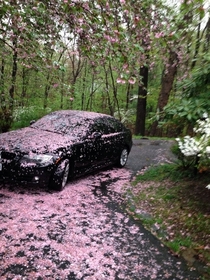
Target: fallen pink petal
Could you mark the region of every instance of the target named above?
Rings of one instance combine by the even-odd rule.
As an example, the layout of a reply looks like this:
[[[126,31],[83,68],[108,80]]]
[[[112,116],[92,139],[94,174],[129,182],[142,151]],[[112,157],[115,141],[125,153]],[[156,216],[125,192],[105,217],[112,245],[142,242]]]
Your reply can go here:
[[[129,169],[118,169],[114,168],[69,182],[63,192],[54,192],[39,188],[2,184],[0,190],[0,279],[83,279],[96,280],[107,279],[111,280],[118,279],[184,279],[182,265],[165,250],[159,251],[160,245],[157,241],[153,242],[148,238],[146,230],[139,224],[134,222],[130,216],[123,210],[125,189],[129,183],[131,175]],[[167,264],[165,259],[165,254],[167,258]],[[157,243],[157,247],[153,244]]]

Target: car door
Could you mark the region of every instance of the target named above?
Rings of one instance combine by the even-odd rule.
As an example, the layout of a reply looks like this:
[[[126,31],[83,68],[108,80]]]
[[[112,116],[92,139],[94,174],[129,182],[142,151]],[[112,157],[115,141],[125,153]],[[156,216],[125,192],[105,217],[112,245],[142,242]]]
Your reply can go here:
[[[102,118],[98,118],[89,123],[89,125],[88,130],[86,135],[79,142],[75,143],[74,147],[75,161],[75,167],[78,168],[85,168],[89,170],[93,169],[97,166],[100,166],[101,162],[102,161],[103,161],[102,149],[103,145],[102,136],[105,132],[103,123],[101,119]]]
[[[74,130],[72,133],[72,127],[70,130],[69,135],[74,135],[75,139],[72,144],[70,143],[70,153],[75,169],[80,169],[82,173],[83,171],[84,173],[84,169],[91,171],[91,170],[95,164],[96,159],[95,150],[95,143],[94,138],[90,137],[89,128],[91,122],[88,118],[86,121],[78,119],[76,126],[74,123]],[[70,137],[70,141],[71,143],[72,141]]]
[[[96,119],[95,119],[93,124],[91,126],[89,131],[89,135],[88,137],[91,141],[92,146],[92,150],[91,159],[93,163],[95,166],[99,166],[103,163],[104,159],[104,149],[103,145],[104,145],[103,137],[106,133],[106,128],[104,125],[103,120],[102,118],[98,118]]]
[[[108,133],[104,135],[103,136],[103,147],[107,163],[108,162],[113,162],[119,155],[121,151],[124,141],[123,142],[124,137],[121,123],[115,119],[111,117],[108,117],[104,119],[105,124],[107,128]]]
[[[95,156],[95,150],[93,140],[89,138],[85,138],[85,139],[79,142],[75,143],[74,148],[74,160],[75,166],[78,170],[78,168],[83,169],[87,169],[91,170],[96,161]]]
[[[121,148],[121,138],[122,134],[121,131],[117,131],[116,126],[116,124],[112,122],[113,118],[109,117],[111,118],[105,116],[100,118],[96,120],[93,126],[93,133],[98,133],[101,135],[94,141],[96,156],[96,160],[97,164],[102,165],[107,165],[111,163],[119,155],[119,151]],[[118,126],[118,130],[120,130],[119,128]]]

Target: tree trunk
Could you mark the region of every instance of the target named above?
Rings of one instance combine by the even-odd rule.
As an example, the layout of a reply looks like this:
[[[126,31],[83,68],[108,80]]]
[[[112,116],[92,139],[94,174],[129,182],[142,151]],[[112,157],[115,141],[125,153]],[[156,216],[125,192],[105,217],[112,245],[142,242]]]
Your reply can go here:
[[[128,84],[126,95],[126,103],[125,110],[127,111],[129,107],[130,100],[130,96],[131,86],[132,85]]]
[[[27,95],[27,88],[29,84],[29,77],[28,70],[26,70],[23,66],[22,73],[22,87],[21,100],[20,102],[22,107],[27,105],[26,99]]]
[[[1,94],[0,99],[0,105],[2,110],[6,108],[5,99],[4,83],[5,67],[5,60],[2,56],[1,62],[1,66],[0,81]]]
[[[203,31],[204,32],[206,32],[205,37],[205,39],[203,51],[205,54],[205,52],[207,53],[209,49],[210,43],[210,16],[208,20],[208,21]]]
[[[4,85],[5,83],[5,59],[2,57],[0,73],[0,90],[1,88],[0,95],[0,133],[5,132],[6,132],[10,129],[12,121],[12,113],[7,107],[5,95]]]
[[[177,71],[177,64],[178,58],[176,53],[172,51],[171,51],[169,56],[168,65],[167,69],[164,72],[162,78],[161,86],[161,90],[159,95],[158,104],[158,108],[161,113],[167,104],[169,99],[170,93],[170,92],[172,89],[174,81]]]
[[[15,85],[16,81],[17,71],[17,56],[18,58],[17,51],[17,38],[15,38],[15,40],[13,42],[13,50],[14,48],[13,55],[13,61],[12,70],[11,85],[9,91],[9,109],[12,113],[13,112],[14,102]]]
[[[119,117],[120,120],[121,118],[120,111],[120,107],[117,95],[117,87],[115,83],[115,79],[113,74],[113,70],[110,62],[109,60],[109,71],[111,78],[113,93],[114,98],[115,102],[114,103],[116,104]],[[115,106],[111,106],[110,109],[110,115],[112,115],[113,117],[115,110]]]
[[[105,88],[106,86],[105,90],[107,98],[106,97],[104,101],[103,99],[102,105],[103,103],[103,113],[106,109],[106,107],[107,107],[105,102],[109,103],[108,104],[108,108],[109,108],[110,115],[113,115],[113,111],[114,111],[113,107],[114,107],[112,104],[109,92],[110,92],[109,79],[108,75],[108,71],[106,69],[104,65],[105,81]]]
[[[201,41],[200,35],[201,31],[201,23],[199,23],[198,26],[196,40],[194,54],[193,60],[191,65],[191,69],[193,69],[195,67],[197,58],[199,52]]]
[[[138,135],[144,136],[145,134],[145,128],[146,110],[147,94],[148,76],[148,67],[146,66],[142,66],[140,69],[140,76],[142,79],[140,86],[139,84],[138,93],[137,108],[137,112],[135,128],[135,134]]]
[[[44,98],[43,107],[45,109],[47,108],[48,104],[49,91],[51,86],[50,85],[50,74],[48,71],[46,82],[44,94]]]
[[[65,74],[63,70],[61,73],[61,89],[60,94],[61,92],[60,99],[60,109],[62,110],[63,109],[64,101],[64,96],[65,92],[64,85],[64,80]]]
[[[178,56],[177,56],[176,52],[172,51],[170,51],[167,67],[164,69],[162,77],[161,85],[161,89],[159,95],[157,107],[157,111],[161,114],[164,108],[167,104],[169,99],[170,93],[172,89],[174,81],[177,71]],[[157,133],[158,121],[155,121],[152,125],[150,133],[151,136],[162,136],[161,134]]]
[[[85,61],[84,71],[84,75],[82,79],[82,90],[81,105],[81,110],[84,110],[85,106],[85,92],[86,88],[87,76],[88,69],[87,68],[87,61]]]

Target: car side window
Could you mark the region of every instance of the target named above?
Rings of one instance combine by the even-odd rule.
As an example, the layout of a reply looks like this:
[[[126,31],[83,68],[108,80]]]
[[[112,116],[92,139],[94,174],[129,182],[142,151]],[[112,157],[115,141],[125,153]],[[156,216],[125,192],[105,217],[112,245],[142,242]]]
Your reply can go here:
[[[95,132],[99,132],[103,135],[112,134],[112,133],[121,132],[123,131],[123,126],[119,121],[114,119],[110,117],[103,117],[105,118],[100,118],[95,120],[95,121],[91,126],[89,133],[90,134],[94,133]]]
[[[91,134],[95,132],[100,132],[103,136],[104,134],[108,134],[110,133],[107,125],[104,121],[104,119],[100,118],[98,119],[96,119],[94,123],[95,124],[92,124],[90,131]]]
[[[112,118],[108,118],[107,120],[108,126],[109,124],[110,133],[120,132],[123,131],[123,125],[117,120]]]

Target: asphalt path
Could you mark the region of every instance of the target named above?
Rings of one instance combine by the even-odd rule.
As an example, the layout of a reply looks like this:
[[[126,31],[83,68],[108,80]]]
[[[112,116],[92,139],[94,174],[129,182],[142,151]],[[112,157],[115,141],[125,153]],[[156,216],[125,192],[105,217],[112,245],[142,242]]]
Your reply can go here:
[[[149,165],[157,164],[170,161],[174,159],[170,151],[171,142],[145,140],[135,140],[126,168],[122,169],[112,168],[69,182],[64,190],[60,193],[52,192],[38,188],[27,188],[22,186],[4,184],[0,185],[0,279],[5,280],[29,280],[33,279],[42,280],[48,279],[67,280],[100,280],[105,279],[109,280],[184,279],[199,279],[198,272],[189,270],[183,259],[173,256],[166,247],[162,245],[160,241],[143,227],[140,223],[129,216],[125,209],[124,199],[127,187],[132,177],[139,171]]]
[[[170,140],[150,140],[146,138],[144,139],[134,139],[133,142],[133,146],[126,166],[132,173],[134,175],[139,171],[146,167],[153,165],[156,165],[164,162],[168,162],[168,163],[173,161],[177,159],[175,157],[174,155],[171,151],[171,147],[174,143],[174,141]]]

